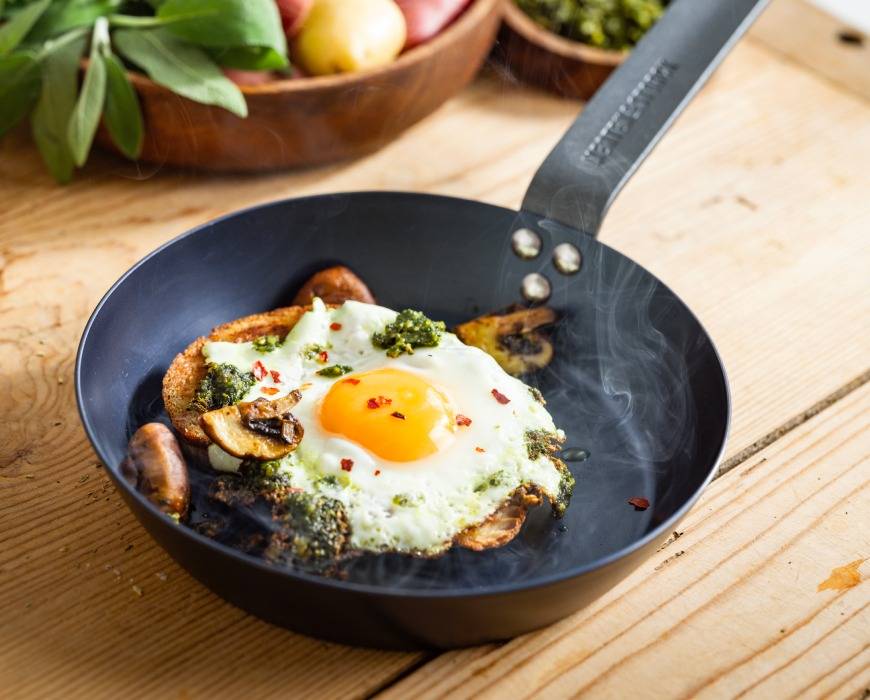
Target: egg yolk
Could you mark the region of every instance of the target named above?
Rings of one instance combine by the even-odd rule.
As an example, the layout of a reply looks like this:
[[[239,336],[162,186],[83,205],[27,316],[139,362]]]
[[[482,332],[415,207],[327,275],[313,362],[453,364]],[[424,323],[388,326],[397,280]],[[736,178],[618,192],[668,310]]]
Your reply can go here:
[[[349,375],[336,381],[325,396],[320,406],[320,422],[325,430],[342,436],[360,445],[376,455],[390,461],[407,462],[423,458],[444,448],[455,430],[455,413],[448,398],[443,391],[417,375],[397,369],[380,369]]]

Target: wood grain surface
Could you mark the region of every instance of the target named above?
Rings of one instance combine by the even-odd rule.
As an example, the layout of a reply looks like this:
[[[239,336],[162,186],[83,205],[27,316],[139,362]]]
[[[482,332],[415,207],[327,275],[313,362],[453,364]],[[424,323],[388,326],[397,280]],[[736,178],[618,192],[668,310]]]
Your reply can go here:
[[[322,643],[261,623],[220,600],[187,576],[140,530],[101,471],[78,423],[71,381],[75,347],[85,320],[103,292],[127,267],[152,248],[192,226],[236,208],[285,196],[349,189],[411,189],[470,197],[515,207],[535,169],[580,106],[511,84],[492,71],[434,115],[378,153],[349,165],[257,177],[197,177],[99,156],[65,189],[50,183],[23,131],[0,142],[0,387],[6,400],[0,409],[0,695],[8,697],[364,697],[386,689],[387,694],[526,695],[537,689],[563,697],[585,688],[591,696],[729,695],[848,697],[868,686],[867,582],[844,591],[815,590],[832,569],[868,557],[867,438],[868,293],[870,104],[750,39],[738,48],[622,194],[606,222],[601,237],[665,279],[695,310],[719,346],[730,374],[734,403],[728,474],[716,483],[688,520],[684,535],[603,600],[561,624],[510,643],[441,655],[376,652]]]

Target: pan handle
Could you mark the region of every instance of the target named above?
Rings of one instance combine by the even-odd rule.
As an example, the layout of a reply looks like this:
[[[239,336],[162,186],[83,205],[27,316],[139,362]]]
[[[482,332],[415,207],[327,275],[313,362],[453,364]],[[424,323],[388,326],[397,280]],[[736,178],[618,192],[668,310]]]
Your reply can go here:
[[[537,171],[524,197],[522,210],[596,236],[607,209],[622,187],[737,40],[761,12],[768,0],[674,0],[662,17],[633,50],[631,54],[598,91]]]

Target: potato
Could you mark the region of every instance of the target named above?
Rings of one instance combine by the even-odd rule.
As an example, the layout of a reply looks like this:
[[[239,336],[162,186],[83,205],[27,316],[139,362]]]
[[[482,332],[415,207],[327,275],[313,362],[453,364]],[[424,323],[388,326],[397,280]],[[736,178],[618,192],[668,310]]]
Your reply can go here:
[[[393,0],[315,0],[313,5],[298,34],[291,43],[291,52],[294,61],[310,74],[319,75],[358,71],[385,65],[393,61],[403,48],[406,37],[406,27],[403,15]]]
[[[407,34],[405,50],[427,41],[442,31],[469,4],[470,0],[395,0],[406,20]]]

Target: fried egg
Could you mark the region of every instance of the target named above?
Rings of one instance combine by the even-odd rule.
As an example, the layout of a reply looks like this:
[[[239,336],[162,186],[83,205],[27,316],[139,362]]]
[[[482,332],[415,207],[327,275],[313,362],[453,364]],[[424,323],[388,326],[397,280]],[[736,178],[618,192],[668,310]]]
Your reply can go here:
[[[303,425],[304,435],[296,450],[281,460],[278,468],[293,486],[338,500],[344,507],[350,527],[350,544],[354,549],[435,554],[449,547],[456,534],[487,519],[522,485],[536,485],[553,504],[560,497],[569,474],[546,454],[530,449],[529,434],[543,432],[561,441],[564,437],[534,390],[504,372],[492,357],[445,332],[436,347],[418,347],[412,353],[390,358],[371,338],[396,319],[397,313],[385,307],[349,301],[336,308],[328,308],[317,298],[280,345],[270,352],[259,352],[254,343],[206,342],[202,352],[209,363],[229,363],[259,379],[243,400],[275,399],[299,388],[303,397],[291,412]],[[219,471],[237,471],[241,462],[213,444],[208,448],[211,465]],[[325,377],[320,371],[338,365],[343,375]]]

